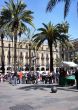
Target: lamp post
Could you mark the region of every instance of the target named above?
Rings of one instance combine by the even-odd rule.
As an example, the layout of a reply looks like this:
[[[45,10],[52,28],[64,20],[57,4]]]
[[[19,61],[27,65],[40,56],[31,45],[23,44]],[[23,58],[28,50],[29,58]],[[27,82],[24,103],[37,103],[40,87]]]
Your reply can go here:
[[[4,63],[4,50],[3,46],[4,48],[3,42],[4,34],[3,30],[0,30],[1,43],[2,51],[2,55],[1,59],[2,65],[2,74],[6,73],[5,72]]]

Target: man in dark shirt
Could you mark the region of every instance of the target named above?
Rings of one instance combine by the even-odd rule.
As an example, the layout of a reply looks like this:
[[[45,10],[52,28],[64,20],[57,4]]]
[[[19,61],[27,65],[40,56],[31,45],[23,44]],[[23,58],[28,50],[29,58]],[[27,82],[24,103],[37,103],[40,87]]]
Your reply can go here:
[[[78,88],[78,67],[75,72],[76,84],[77,90]]]

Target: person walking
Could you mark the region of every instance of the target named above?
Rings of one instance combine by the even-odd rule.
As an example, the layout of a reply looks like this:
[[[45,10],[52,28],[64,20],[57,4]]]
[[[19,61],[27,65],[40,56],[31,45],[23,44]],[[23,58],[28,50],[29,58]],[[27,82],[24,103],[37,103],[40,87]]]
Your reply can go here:
[[[75,75],[76,83],[76,87],[78,90],[78,68],[76,68]]]
[[[57,85],[59,82],[59,77],[60,73],[59,72],[59,68],[56,68],[56,81]]]
[[[48,74],[49,84],[52,84],[52,72],[49,71]]]
[[[20,82],[20,84],[22,84],[23,72],[21,70],[18,74]]]
[[[12,85],[15,86],[13,85],[17,85],[17,73],[16,71],[13,75],[13,81]]]

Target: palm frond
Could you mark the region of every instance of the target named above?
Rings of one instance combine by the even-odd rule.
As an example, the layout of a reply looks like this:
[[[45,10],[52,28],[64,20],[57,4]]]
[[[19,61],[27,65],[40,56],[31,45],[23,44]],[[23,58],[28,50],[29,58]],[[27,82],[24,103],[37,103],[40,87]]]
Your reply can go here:
[[[65,19],[69,11],[70,5],[72,0],[49,0],[46,10],[47,13],[48,11],[51,12],[56,5],[61,2],[64,2],[64,19]]]
[[[40,28],[37,30],[45,33],[47,32],[45,28]]]
[[[42,23],[46,30],[47,28],[48,30],[48,26],[46,24]]]
[[[6,18],[6,22],[12,19],[11,15],[11,11],[7,9],[4,8],[1,12],[2,20],[5,20]]]
[[[47,13],[47,11],[51,12],[58,2],[64,1],[62,0],[49,0],[46,10]]]
[[[50,0],[48,3],[46,10],[46,12],[49,11],[51,12],[55,5],[56,5],[57,1],[58,0]]]
[[[71,0],[65,0],[65,4],[64,11],[64,20],[67,15],[69,11]]]
[[[29,24],[35,28],[33,23],[32,22],[33,16],[30,14],[34,13],[30,11],[24,11],[24,14],[23,12],[19,19],[22,19],[22,21]]]
[[[17,6],[17,9],[21,12],[28,6],[25,4],[20,0]]]
[[[31,25],[35,28],[32,22],[33,17],[32,16],[31,14],[33,13],[29,10],[24,9],[26,8],[26,4],[25,4],[20,0],[19,2],[15,3],[14,0],[9,0],[9,2],[5,2],[6,6],[6,8],[5,6],[1,12],[1,17],[0,22],[2,18],[2,21],[1,26],[8,23],[9,22],[10,22],[9,25],[11,23],[12,26],[13,24],[12,29],[13,30],[15,29],[13,28],[17,28],[20,27],[15,25],[19,25],[20,20],[21,21],[24,23],[27,23]]]

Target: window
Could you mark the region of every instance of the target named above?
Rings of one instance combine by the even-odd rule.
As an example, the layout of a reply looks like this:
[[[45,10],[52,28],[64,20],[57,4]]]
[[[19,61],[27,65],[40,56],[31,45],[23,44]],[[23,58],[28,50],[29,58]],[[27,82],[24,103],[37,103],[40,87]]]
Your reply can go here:
[[[49,57],[47,53],[46,55],[46,59],[49,59]]]
[[[23,56],[21,51],[20,56],[20,60],[23,60]]]
[[[48,51],[49,49],[47,46],[46,50]]]
[[[31,54],[32,58],[33,56],[33,51]]]
[[[42,49],[43,51],[43,46]]]
[[[26,58],[28,58],[28,52],[26,52]]]
[[[26,49],[28,49],[28,45],[26,45]]]
[[[22,57],[23,56],[21,51],[20,56]]]
[[[36,58],[39,59],[39,55],[38,52]]]
[[[42,52],[41,59],[44,59],[44,56]]]
[[[9,47],[12,45],[8,44],[8,48]]]

